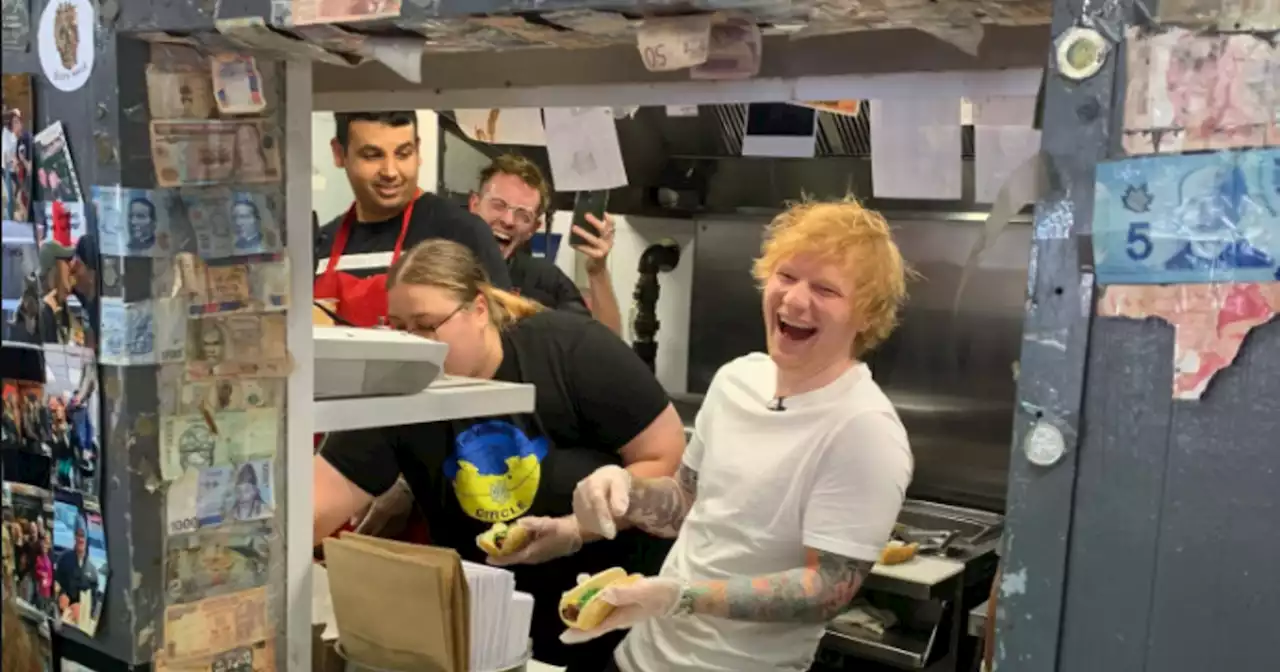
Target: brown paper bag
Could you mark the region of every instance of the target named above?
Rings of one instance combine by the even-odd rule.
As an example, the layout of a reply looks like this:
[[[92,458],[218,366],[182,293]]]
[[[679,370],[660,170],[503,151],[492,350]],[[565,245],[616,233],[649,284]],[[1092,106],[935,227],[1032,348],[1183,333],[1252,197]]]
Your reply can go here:
[[[363,665],[386,670],[438,672],[466,672],[469,656],[469,617],[467,589],[459,558],[455,551],[394,542],[348,533],[337,539],[326,539],[324,545],[334,609],[342,648],[348,659]]]

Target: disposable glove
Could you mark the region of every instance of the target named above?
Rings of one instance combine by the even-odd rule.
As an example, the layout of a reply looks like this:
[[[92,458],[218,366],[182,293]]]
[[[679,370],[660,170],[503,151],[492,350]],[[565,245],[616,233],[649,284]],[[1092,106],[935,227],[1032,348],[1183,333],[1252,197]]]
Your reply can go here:
[[[624,517],[629,507],[632,478],[629,472],[620,467],[610,465],[598,469],[579,482],[575,488],[573,498],[574,514],[582,531],[599,535],[607,539],[615,539],[617,532],[616,520]]]
[[[572,516],[555,518],[547,517],[526,517],[516,521],[515,526],[524,528],[529,540],[522,549],[512,554],[499,557],[490,556],[485,559],[488,563],[497,566],[503,566],[521,564],[539,564],[575,553],[582,548],[582,541],[577,522]]]
[[[609,586],[600,591],[596,598],[615,605],[615,610],[597,627],[589,630],[567,629],[561,636],[562,643],[571,644],[586,642],[612,631],[629,628],[648,619],[670,616],[676,612],[684,587],[679,581],[658,577],[645,577],[627,585]],[[583,574],[578,577],[578,583],[585,581],[590,576]]]

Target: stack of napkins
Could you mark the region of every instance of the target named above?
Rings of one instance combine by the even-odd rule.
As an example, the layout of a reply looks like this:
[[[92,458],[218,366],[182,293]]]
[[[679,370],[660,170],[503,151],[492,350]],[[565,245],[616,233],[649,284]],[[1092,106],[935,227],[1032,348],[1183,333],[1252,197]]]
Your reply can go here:
[[[470,597],[470,631],[471,635],[470,670],[477,672],[499,672],[520,665],[528,652],[534,598],[525,593],[516,592],[514,574],[504,569],[463,561],[462,566]]]

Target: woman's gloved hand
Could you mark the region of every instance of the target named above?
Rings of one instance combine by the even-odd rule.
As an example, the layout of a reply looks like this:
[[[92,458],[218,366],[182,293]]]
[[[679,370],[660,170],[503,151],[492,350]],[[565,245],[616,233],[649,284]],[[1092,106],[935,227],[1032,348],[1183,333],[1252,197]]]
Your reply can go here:
[[[684,589],[680,582],[670,579],[658,577],[646,577],[629,584],[608,586],[600,591],[596,598],[615,605],[615,610],[597,627],[589,630],[567,629],[561,636],[561,641],[567,644],[583,643],[615,630],[630,628],[636,624],[649,619],[670,616],[676,612]],[[578,582],[581,583],[591,577],[585,574],[578,576]]]
[[[355,521],[355,529],[357,533],[373,536],[392,536],[402,531],[413,508],[415,499],[406,481],[401,476],[393,487],[382,495],[374,499],[364,515]]]
[[[501,566],[524,564],[539,564],[575,553],[582,548],[582,541],[577,522],[571,515],[557,518],[545,517],[527,517],[519,519],[514,525],[524,529],[529,539],[523,548],[509,555],[499,557],[489,556],[485,559],[490,565]]]
[[[573,498],[574,514],[582,531],[609,539],[615,538],[617,531],[616,521],[624,518],[629,507],[632,482],[631,474],[621,467],[610,465],[598,469],[579,482],[575,488]]]

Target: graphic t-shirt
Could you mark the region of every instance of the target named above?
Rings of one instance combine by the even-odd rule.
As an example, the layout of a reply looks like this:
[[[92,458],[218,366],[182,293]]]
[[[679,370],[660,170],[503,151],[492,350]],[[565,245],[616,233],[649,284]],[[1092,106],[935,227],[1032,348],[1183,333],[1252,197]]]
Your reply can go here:
[[[402,472],[427,518],[435,544],[455,548],[464,559],[483,563],[484,556],[474,539],[496,522],[512,523],[524,515],[561,516],[572,514],[572,494],[577,482],[601,466],[622,463],[618,451],[652,423],[669,403],[664,391],[638,357],[606,327],[584,315],[548,310],[523,319],[502,333],[504,357],[494,379],[534,384],[536,413],[521,414],[336,433],[327,438],[320,454],[347,478],[371,495],[383,494]],[[638,531],[627,531],[611,542],[590,542],[578,554],[540,565],[514,567],[518,589],[535,596],[534,630],[535,656],[548,663],[565,664],[576,651],[557,640],[563,628],[556,613],[560,593],[573,586],[577,574],[620,566],[636,572],[657,573],[665,543]]]

